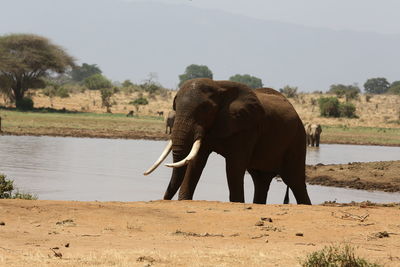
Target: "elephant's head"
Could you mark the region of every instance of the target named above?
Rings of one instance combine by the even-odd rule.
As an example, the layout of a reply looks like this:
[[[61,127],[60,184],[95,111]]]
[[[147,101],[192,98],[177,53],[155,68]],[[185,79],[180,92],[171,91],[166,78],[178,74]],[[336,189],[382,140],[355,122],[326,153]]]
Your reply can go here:
[[[177,168],[182,167],[190,163],[196,156],[203,144],[205,140],[216,139],[226,137],[247,128],[256,127],[264,113],[264,109],[253,91],[245,85],[238,83],[226,81],[214,81],[210,79],[201,78],[187,81],[182,85],[175,98],[173,104],[173,108],[176,112],[176,114],[170,142],[166,150],[173,150],[174,163],[166,166]],[[184,171],[178,175],[173,173],[171,181],[177,181],[173,191],[177,185],[179,187],[184,175]],[[161,162],[156,162],[157,166]],[[144,174],[148,174],[151,169]]]
[[[308,127],[310,127],[310,134],[314,136],[319,136],[321,134],[322,130],[321,126],[318,124],[312,124]]]

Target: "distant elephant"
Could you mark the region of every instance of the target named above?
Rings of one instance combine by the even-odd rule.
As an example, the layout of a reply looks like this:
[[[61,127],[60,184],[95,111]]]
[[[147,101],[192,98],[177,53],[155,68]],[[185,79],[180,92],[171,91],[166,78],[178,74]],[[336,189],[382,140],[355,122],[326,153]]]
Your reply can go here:
[[[168,114],[167,118],[166,119],[166,127],[165,132],[167,135],[168,131],[168,127],[169,129],[169,133],[170,135],[174,124],[175,116],[175,111],[170,111]]]
[[[301,120],[291,104],[281,93],[269,88],[261,88],[253,90],[243,84],[229,81],[214,81],[210,79],[202,78],[187,81],[181,86],[174,100],[173,108],[176,112],[176,117],[172,134],[172,139],[156,162],[144,175],[151,173],[166,157],[172,149],[174,164],[165,164],[173,169],[172,176],[163,199],[171,200],[180,187],[178,200],[188,200],[192,199],[197,184],[210,153],[215,152],[225,157],[230,202],[244,202],[244,175],[246,170],[250,173],[255,187],[253,203],[265,203],[271,180],[279,174],[284,182],[290,187],[298,204],[311,204],[306,188],[305,177],[305,164],[306,148],[305,131]]]
[[[322,132],[322,130],[321,125],[317,124],[311,124],[311,123],[305,125],[305,129],[307,137],[306,136],[307,142],[307,146],[314,146],[319,147],[320,141],[320,136]]]

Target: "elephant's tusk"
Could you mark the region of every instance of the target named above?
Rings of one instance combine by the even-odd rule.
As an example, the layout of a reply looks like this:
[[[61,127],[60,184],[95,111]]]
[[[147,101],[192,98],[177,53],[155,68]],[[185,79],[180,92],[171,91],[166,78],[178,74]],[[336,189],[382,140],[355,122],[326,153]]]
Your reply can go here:
[[[165,164],[165,166],[170,167],[175,167],[173,168],[181,167],[187,165],[190,161],[191,160],[196,156],[200,148],[201,144],[201,140],[196,140],[192,147],[192,148],[188,156],[184,159],[180,161],[175,163]]]
[[[147,175],[154,171],[165,159],[168,155],[172,149],[172,140],[169,140],[169,141],[166,147],[156,162],[145,172],[144,171],[144,175]]]

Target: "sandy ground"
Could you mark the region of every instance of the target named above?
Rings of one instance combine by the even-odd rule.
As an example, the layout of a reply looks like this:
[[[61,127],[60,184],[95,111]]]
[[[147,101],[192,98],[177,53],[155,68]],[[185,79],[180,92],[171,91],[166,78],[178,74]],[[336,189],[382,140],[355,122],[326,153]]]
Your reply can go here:
[[[368,204],[323,206],[283,205],[261,205],[197,201],[163,201],[122,203],[118,202],[92,202],[0,200],[0,229],[0,266],[209,266],[300,266],[299,261],[305,258],[307,254],[329,245],[348,244],[356,247],[356,254],[371,261],[389,266],[400,266],[400,205],[377,206]]]

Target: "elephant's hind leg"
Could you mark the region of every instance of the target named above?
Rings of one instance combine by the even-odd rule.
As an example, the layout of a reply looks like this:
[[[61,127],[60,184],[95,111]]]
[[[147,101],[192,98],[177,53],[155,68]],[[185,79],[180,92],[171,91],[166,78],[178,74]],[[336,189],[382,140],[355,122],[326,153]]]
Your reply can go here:
[[[276,175],[277,174],[258,171],[260,170],[249,169],[248,171],[250,174],[252,178],[254,185],[254,192],[253,203],[260,204],[266,204],[267,197],[271,181]]]

